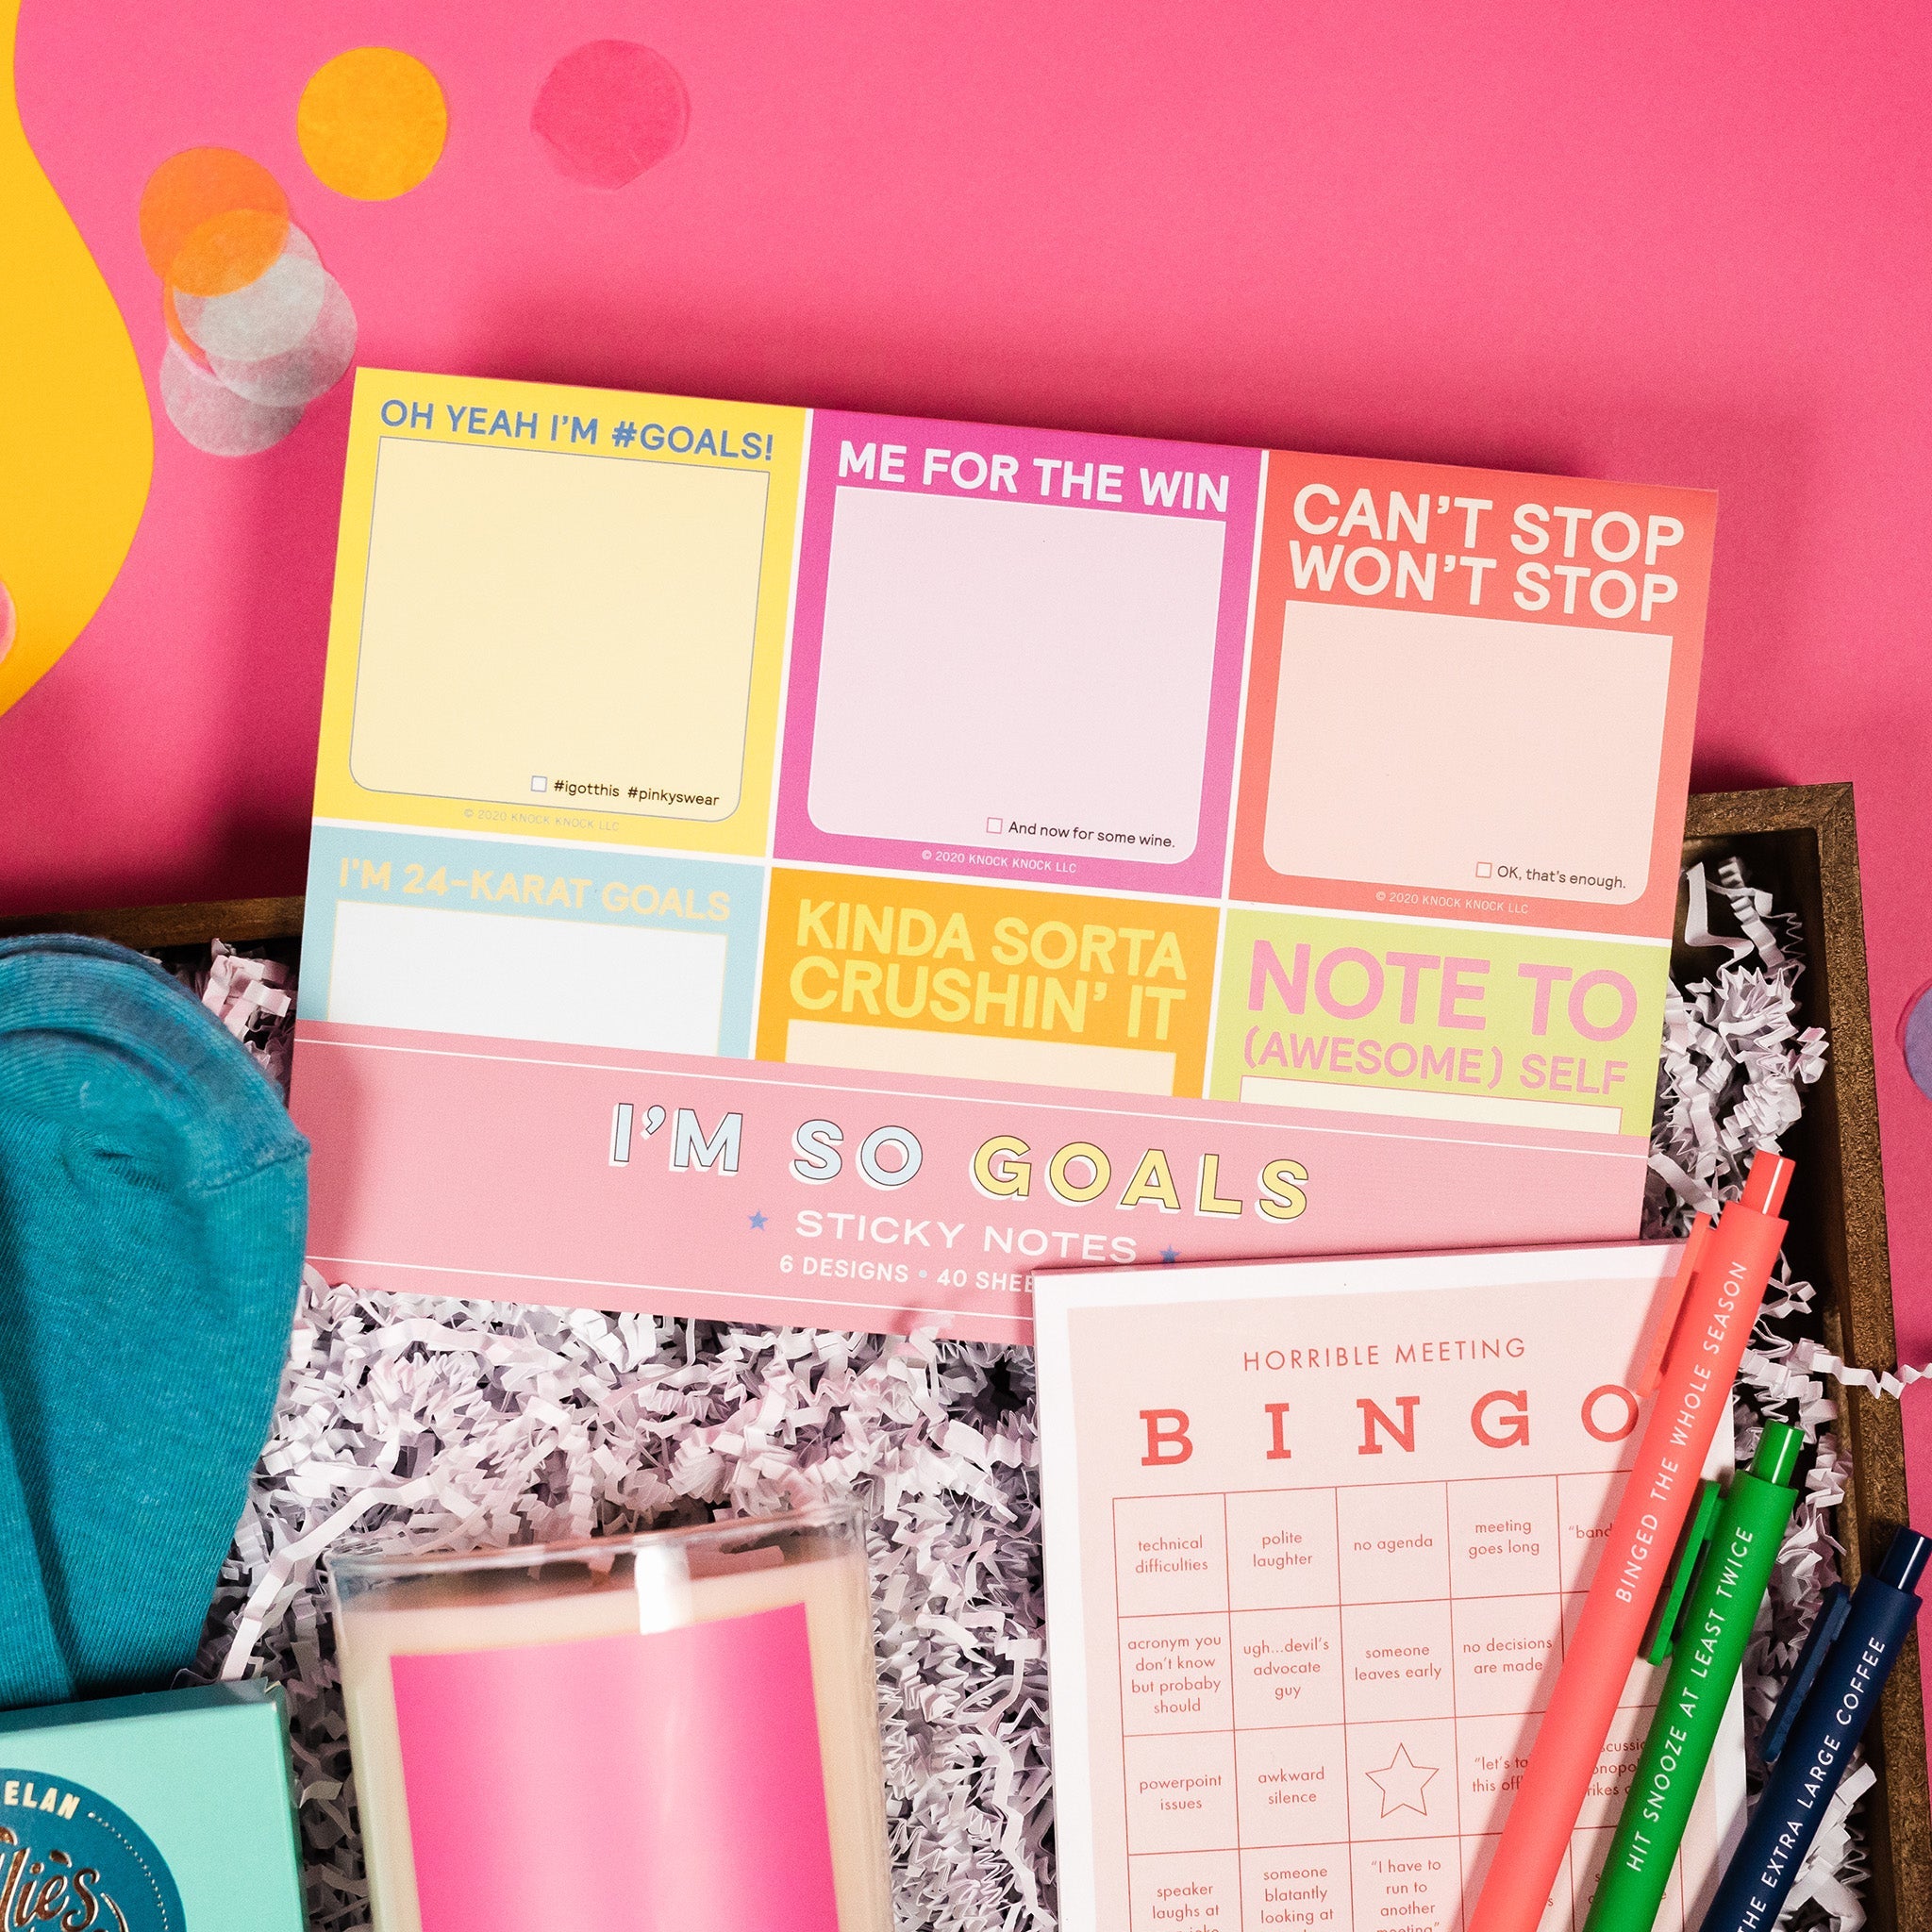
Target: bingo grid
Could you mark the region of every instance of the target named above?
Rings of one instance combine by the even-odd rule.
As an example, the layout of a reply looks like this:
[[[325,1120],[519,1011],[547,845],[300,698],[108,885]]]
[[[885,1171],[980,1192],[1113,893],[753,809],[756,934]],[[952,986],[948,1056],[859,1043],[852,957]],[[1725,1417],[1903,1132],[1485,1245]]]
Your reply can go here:
[[[1114,1515],[1119,1674],[1133,1927],[1294,1927],[1309,1932],[1457,1932],[1463,1890],[1482,1874],[1582,1599],[1624,1478],[1620,1473],[1585,1474],[1118,1498]],[[1546,1927],[1569,1924],[1566,1901],[1582,1907],[1622,1804],[1657,1674],[1639,1668],[1571,1849]],[[1658,1924],[1683,1932],[1680,1870],[1675,1868]]]

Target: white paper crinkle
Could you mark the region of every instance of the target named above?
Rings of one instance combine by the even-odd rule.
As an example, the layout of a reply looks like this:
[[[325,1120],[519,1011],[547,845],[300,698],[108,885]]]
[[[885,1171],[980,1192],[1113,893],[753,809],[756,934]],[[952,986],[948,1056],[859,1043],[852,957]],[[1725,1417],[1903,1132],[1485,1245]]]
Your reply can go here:
[[[1800,1090],[1821,1077],[1826,1049],[1823,1028],[1797,1028],[1795,986],[1805,965],[1796,952],[1795,918],[1774,912],[1770,893],[1749,887],[1737,860],[1720,868],[1720,887],[1741,931],[1737,937],[1720,937],[1711,931],[1708,884],[1702,864],[1690,869],[1685,941],[1691,947],[1724,947],[1731,957],[1714,977],[1667,989],[1663,1045],[1650,1160],[1652,1177],[1646,1206],[1646,1234],[1682,1233],[1692,1212],[1716,1213],[1722,1202],[1740,1193],[1754,1152],[1775,1147],[1803,1112]]]
[[[1874,1770],[1862,1759],[1862,1750],[1833,1795],[1812,1846],[1792,1885],[1780,1924],[1788,1927],[1812,1916],[1803,1909],[1809,1902],[1841,1932],[1857,1932],[1867,1920],[1861,1893],[1870,1874],[1870,1857],[1852,1818],[1857,1804],[1877,1781]]]
[[[373,1531],[394,1547],[489,1547],[851,1496],[868,1514],[888,1811],[902,1923],[968,1932],[1053,1924],[1038,1480],[1030,1355],[990,1345],[802,1330],[770,1330],[374,1293],[330,1285],[307,1272],[277,1417],[222,1581],[200,1662],[207,1675],[268,1674],[288,1690],[315,1931],[363,1924],[366,1910],[340,1690],[319,1560],[334,1541]]]
[[[276,960],[244,955],[217,938],[205,969],[173,969],[231,1034],[241,1041],[286,1096],[289,1087],[295,1004],[291,970]]]

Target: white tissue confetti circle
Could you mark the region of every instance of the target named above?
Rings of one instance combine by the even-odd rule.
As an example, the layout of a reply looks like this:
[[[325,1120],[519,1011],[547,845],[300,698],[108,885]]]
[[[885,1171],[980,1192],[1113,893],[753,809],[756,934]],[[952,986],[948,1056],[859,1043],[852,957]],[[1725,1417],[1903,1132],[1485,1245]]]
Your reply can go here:
[[[288,435],[302,418],[301,408],[267,408],[237,394],[196,365],[171,341],[161,362],[158,384],[163,406],[172,424],[187,441],[203,453],[222,457],[242,457],[269,448]]]
[[[175,311],[184,330],[211,360],[258,361],[294,350],[315,326],[331,282],[310,240],[291,225],[281,256],[256,279],[231,293],[204,297],[175,291]]]
[[[340,284],[325,274],[325,290],[318,316],[302,341],[282,354],[258,359],[238,359],[210,353],[209,362],[216,378],[242,398],[265,407],[301,408],[339,381],[354,358],[358,329],[356,314]]]

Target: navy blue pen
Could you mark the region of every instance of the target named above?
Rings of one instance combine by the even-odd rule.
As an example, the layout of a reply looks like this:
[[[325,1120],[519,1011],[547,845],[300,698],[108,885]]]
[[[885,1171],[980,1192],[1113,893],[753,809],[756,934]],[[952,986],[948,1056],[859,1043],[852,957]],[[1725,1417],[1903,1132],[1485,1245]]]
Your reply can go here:
[[[1760,1754],[1774,1764],[1702,1924],[1701,1932],[1771,1932],[1857,1743],[1875,1710],[1886,1678],[1922,1605],[1912,1590],[1932,1553],[1932,1540],[1907,1527],[1897,1530],[1876,1572],[1866,1575],[1848,1597],[1840,1585],[1829,1591],[1761,1741]]]

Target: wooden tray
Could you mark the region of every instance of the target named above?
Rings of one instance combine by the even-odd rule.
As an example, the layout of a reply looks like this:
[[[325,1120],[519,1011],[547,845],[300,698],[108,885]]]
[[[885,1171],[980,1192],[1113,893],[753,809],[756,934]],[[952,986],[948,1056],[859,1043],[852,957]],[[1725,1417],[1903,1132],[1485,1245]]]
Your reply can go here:
[[[1819,1287],[1820,1330],[1825,1343],[1848,1362],[1880,1371],[1896,1365],[1853,791],[1849,783],[1692,796],[1686,822],[1685,862],[1739,856],[1751,878],[1802,918],[1807,968],[1798,986],[1802,1024],[1826,1026],[1831,1043],[1824,1076],[1807,1095],[1803,1118],[1786,1145],[1799,1165],[1788,1208],[1791,1265]],[[1932,1836],[1918,1641],[1914,1634],[1894,1668],[1866,1747],[1880,1776],[1874,1802],[1864,1807],[1874,1862],[1869,1916],[1877,1932],[1932,1932]],[[292,959],[301,930],[303,900],[287,897],[0,921],[0,935],[60,929],[93,934],[148,950],[205,945],[216,936],[237,944],[263,943]],[[1908,1514],[1899,1405],[1854,1390],[1838,1391],[1853,1479],[1838,1523],[1847,1581],[1855,1582]],[[1673,967],[1680,984],[1716,970],[1718,954],[1677,948]]]

